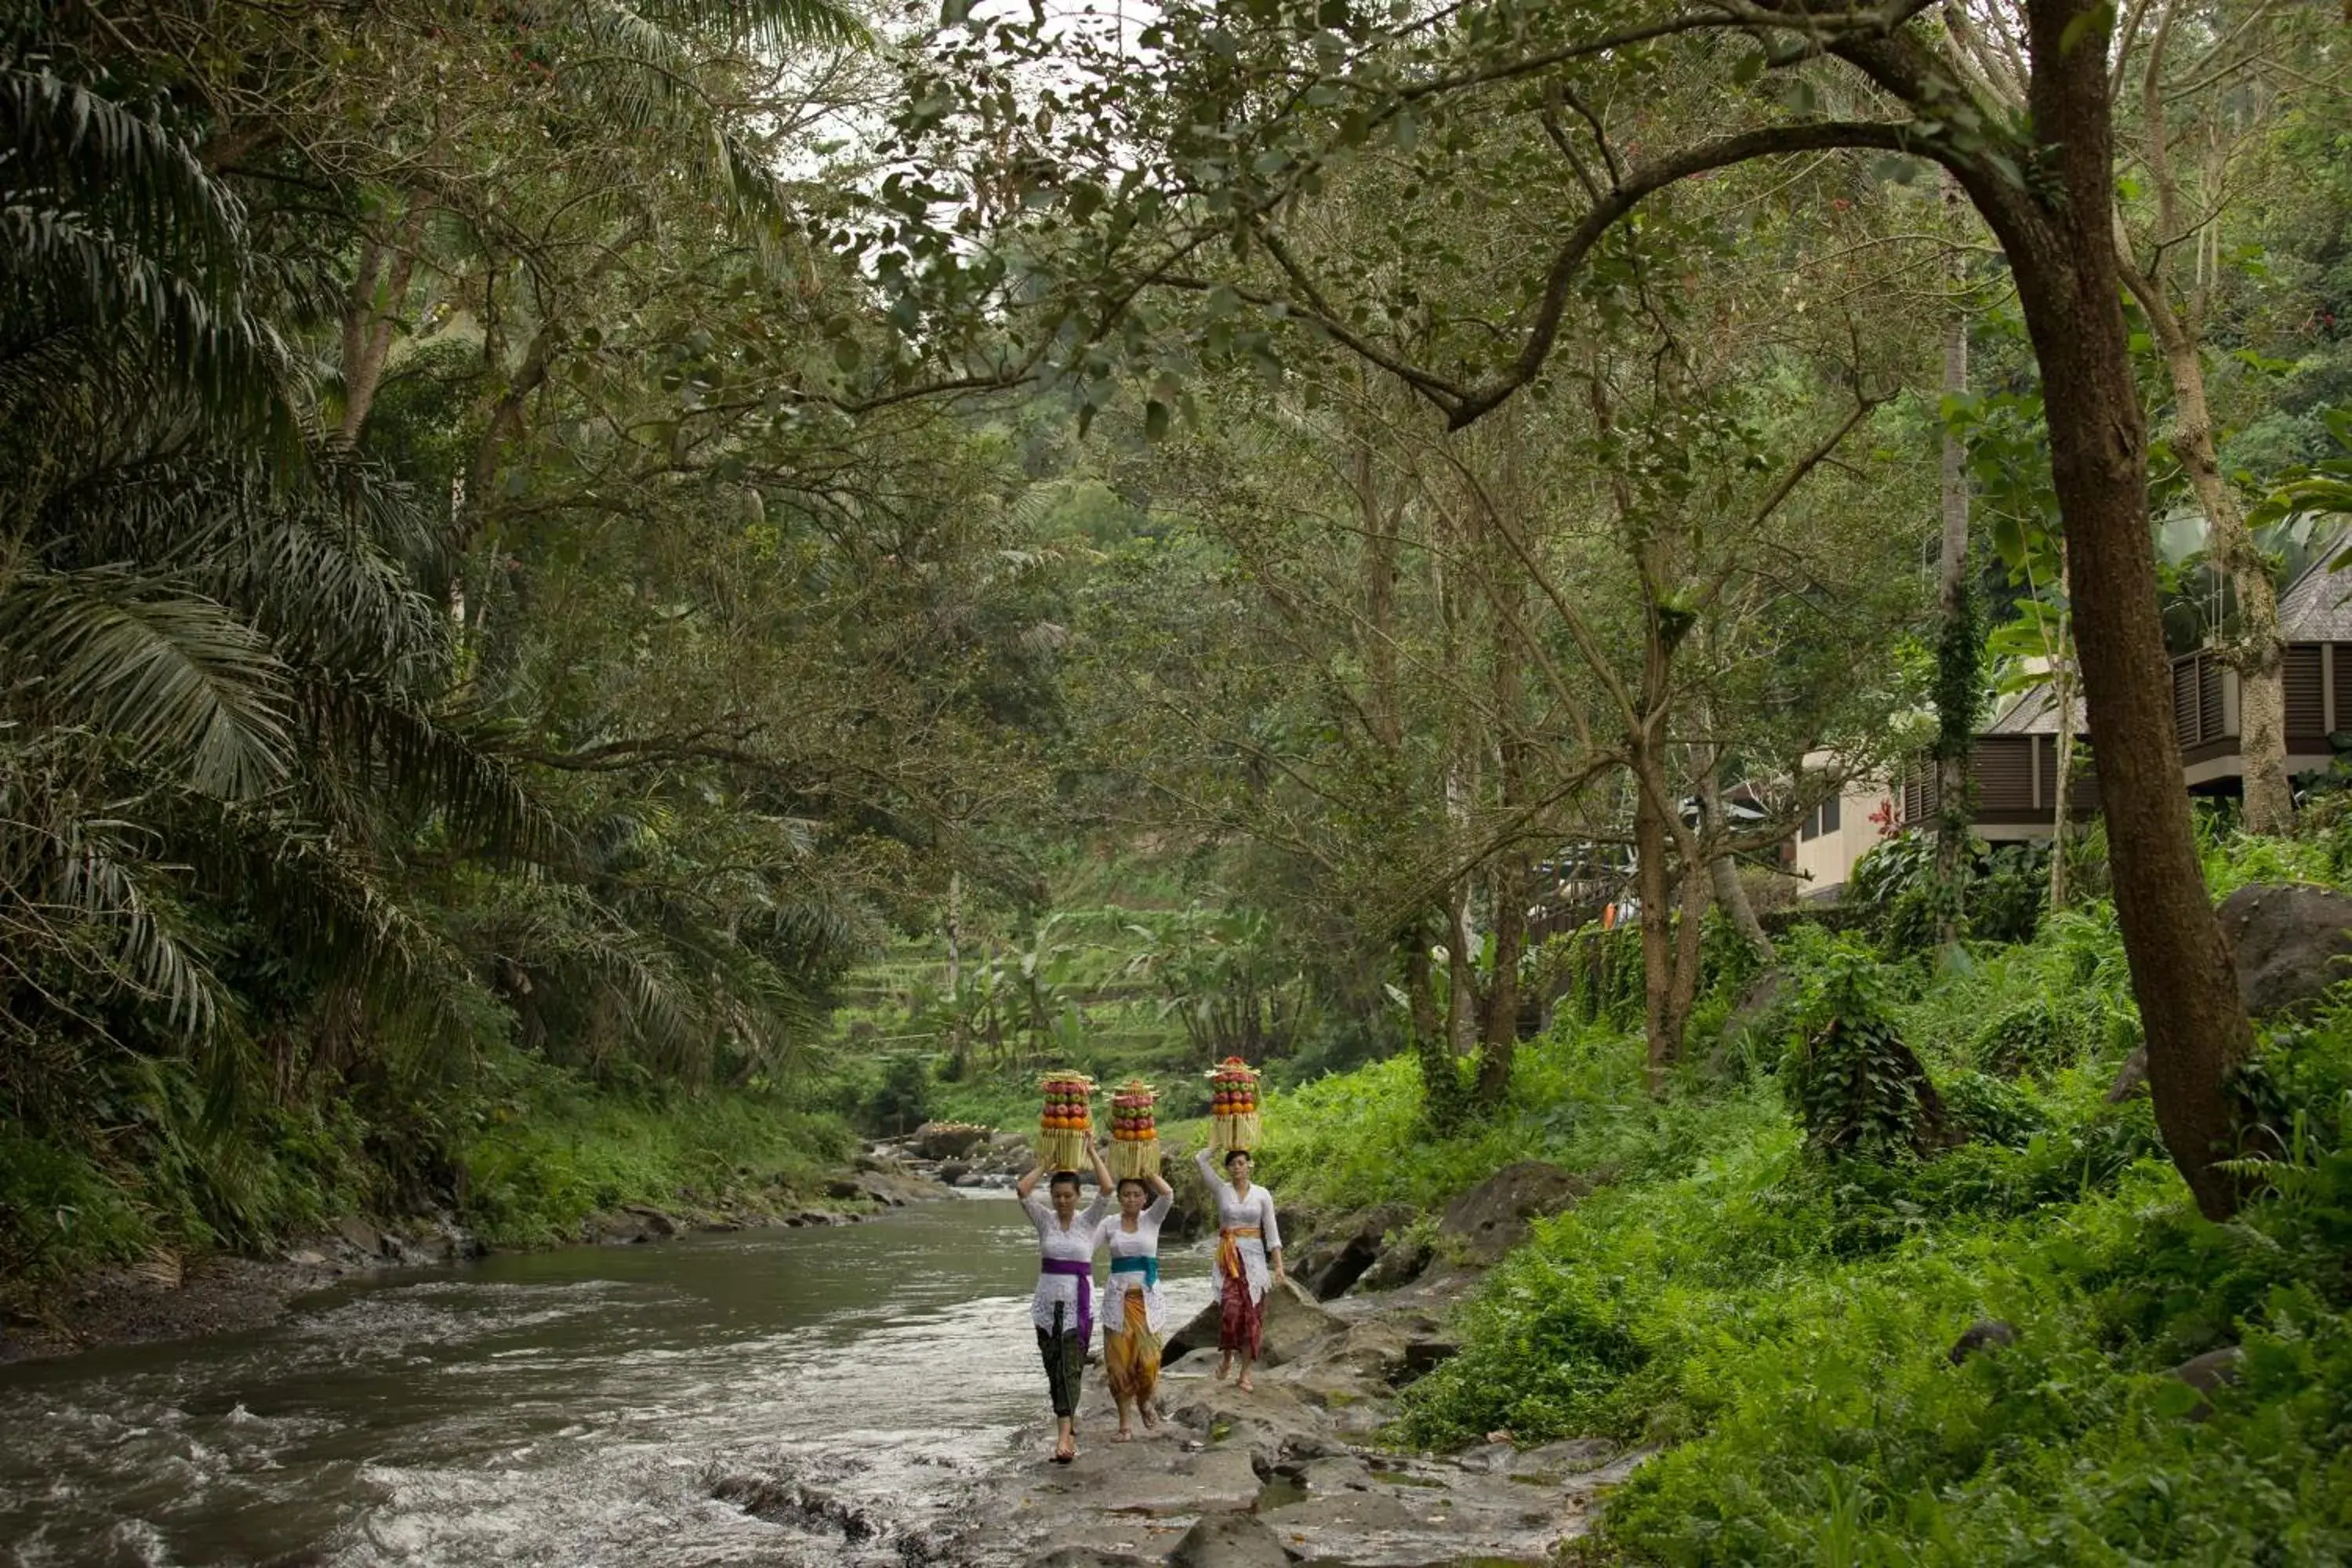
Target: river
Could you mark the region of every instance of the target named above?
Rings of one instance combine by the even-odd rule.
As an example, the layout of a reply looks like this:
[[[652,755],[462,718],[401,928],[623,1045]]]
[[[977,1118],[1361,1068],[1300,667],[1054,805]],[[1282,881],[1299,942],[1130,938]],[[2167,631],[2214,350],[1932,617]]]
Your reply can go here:
[[[1044,1381],[1026,1320],[1034,1237],[1017,1204],[993,1195],[919,1205],[859,1226],[695,1236],[668,1243],[499,1255],[460,1268],[372,1278],[305,1300],[286,1322],[255,1332],[109,1350],[0,1369],[0,1559],[5,1568],[418,1564],[676,1565],[919,1563],[968,1499],[1015,1462],[1017,1432],[1045,1418]],[[1209,1299],[1205,1260],[1171,1255],[1165,1280],[1178,1321]]]

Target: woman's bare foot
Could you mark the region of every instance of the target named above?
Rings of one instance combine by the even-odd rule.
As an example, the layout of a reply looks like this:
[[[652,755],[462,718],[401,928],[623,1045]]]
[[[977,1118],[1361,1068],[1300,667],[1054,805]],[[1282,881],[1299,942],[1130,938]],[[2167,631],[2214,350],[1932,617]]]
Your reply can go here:
[[[1235,1385],[1238,1391],[1244,1393],[1254,1392],[1255,1386],[1250,1372],[1245,1369],[1240,1375]]]
[[[1221,1357],[1214,1374],[1216,1381],[1223,1382],[1229,1375],[1232,1358],[1229,1353]]]
[[[1155,1429],[1159,1425],[1160,1419],[1152,1405],[1147,1404],[1139,1407],[1139,1413],[1144,1427],[1148,1430]]]
[[[1112,1441],[1118,1443],[1125,1443],[1132,1440],[1134,1434],[1129,1428],[1122,1426],[1114,1433]]]
[[[1061,1436],[1055,1450],[1054,1458],[1056,1462],[1068,1463],[1075,1459],[1076,1452],[1074,1434],[1065,1432]]]

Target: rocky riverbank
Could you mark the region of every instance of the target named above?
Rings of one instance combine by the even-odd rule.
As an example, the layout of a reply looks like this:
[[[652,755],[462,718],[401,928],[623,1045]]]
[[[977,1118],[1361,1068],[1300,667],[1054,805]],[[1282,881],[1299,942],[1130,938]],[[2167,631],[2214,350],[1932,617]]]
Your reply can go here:
[[[1560,1543],[1583,1533],[1597,1502],[1644,1457],[1597,1439],[1517,1449],[1505,1433],[1462,1454],[1406,1456],[1378,1446],[1377,1436],[1395,1419],[1400,1391],[1454,1353],[1450,1315],[1491,1266],[1526,1237],[1533,1218],[1568,1207],[1606,1179],[1534,1163],[1509,1167],[1431,1216],[1398,1205],[1327,1217],[1301,1209],[1284,1217],[1293,1281],[1268,1298],[1264,1359],[1249,1394],[1214,1377],[1216,1310],[1213,1307],[1169,1335],[1161,1388],[1162,1426],[1126,1445],[1111,1442],[1117,1415],[1098,1372],[1090,1374],[1080,1417],[1081,1456],[1068,1467],[1050,1462],[1050,1422],[1024,1434],[1009,1474],[978,1494],[943,1561],[1043,1568],[1278,1568],[1297,1563],[1360,1568],[1549,1563]],[[1199,1184],[1178,1179],[1180,1197]]]
[[[1192,1352],[1202,1324],[1170,1337],[1174,1358],[1162,1375],[1162,1426],[1124,1445],[1110,1441],[1117,1417],[1098,1376],[1091,1376],[1081,1412],[1081,1455],[1068,1467],[1050,1462],[1048,1422],[1025,1434],[1011,1474],[979,1498],[948,1560],[1043,1568],[1280,1568],[1296,1563],[1349,1568],[1432,1568],[1465,1563],[1541,1564],[1586,1528],[1592,1508],[1642,1458],[1604,1442],[1559,1443],[1519,1451],[1502,1439],[1454,1456],[1404,1456],[1375,1446],[1374,1436],[1395,1417],[1398,1390],[1450,1353],[1446,1314],[1475,1281],[1475,1272],[1444,1266],[1405,1289],[1322,1305],[1293,1284],[1269,1300],[1265,1358],[1248,1394],[1213,1377],[1213,1328],[1205,1352]]]
[[[491,1249],[448,1214],[438,1213],[383,1220],[352,1215],[326,1233],[299,1238],[269,1257],[160,1255],[139,1264],[93,1270],[47,1296],[36,1310],[0,1323],[0,1363],[73,1353],[94,1347],[246,1331],[278,1321],[295,1300],[354,1277],[391,1270],[446,1266],[483,1256]],[[886,1144],[870,1151],[826,1184],[821,1199],[705,1204],[684,1193],[675,1209],[633,1204],[589,1216],[576,1240],[583,1245],[640,1245],[691,1232],[856,1223],[906,1204],[952,1196],[934,1171]]]

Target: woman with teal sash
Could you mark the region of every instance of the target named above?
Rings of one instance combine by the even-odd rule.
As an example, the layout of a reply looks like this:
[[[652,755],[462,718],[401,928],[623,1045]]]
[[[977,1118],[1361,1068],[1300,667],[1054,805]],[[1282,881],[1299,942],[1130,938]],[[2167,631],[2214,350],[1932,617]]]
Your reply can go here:
[[[1119,1424],[1113,1441],[1128,1441],[1134,1436],[1129,1416],[1139,1413],[1146,1429],[1158,1426],[1155,1393],[1166,1322],[1159,1279],[1159,1232],[1172,1205],[1172,1186],[1155,1173],[1148,1177],[1125,1177],[1118,1184],[1118,1214],[1103,1224],[1099,1233],[1110,1252],[1110,1271],[1102,1291],[1101,1317],[1104,1327],[1104,1369],[1118,1410]],[[1147,1194],[1153,1190],[1159,1194],[1146,1205]]]

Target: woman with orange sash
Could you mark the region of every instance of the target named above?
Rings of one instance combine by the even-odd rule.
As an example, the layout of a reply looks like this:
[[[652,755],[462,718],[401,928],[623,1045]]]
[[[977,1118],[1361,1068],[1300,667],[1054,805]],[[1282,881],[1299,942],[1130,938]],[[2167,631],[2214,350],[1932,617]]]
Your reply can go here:
[[[1237,1387],[1245,1393],[1255,1389],[1250,1372],[1261,1351],[1263,1302],[1272,1282],[1284,1279],[1280,1238],[1271,1193],[1250,1183],[1251,1155],[1244,1149],[1224,1151],[1223,1164],[1228,1179],[1219,1178],[1208,1148],[1196,1152],[1196,1165],[1214,1194],[1220,1232],[1217,1269],[1221,1296],[1218,1379],[1224,1379],[1235,1357],[1241,1361]]]
[[[1159,1287],[1159,1233],[1172,1205],[1172,1186],[1157,1174],[1123,1177],[1118,1184],[1118,1214],[1101,1224],[1099,1234],[1110,1251],[1109,1274],[1102,1290],[1103,1364],[1120,1416],[1115,1442],[1131,1439],[1130,1413],[1139,1414],[1146,1429],[1158,1426],[1158,1415],[1154,1401],[1165,1325],[1165,1310]],[[1158,1195],[1146,1205],[1146,1196],[1154,1190]]]

